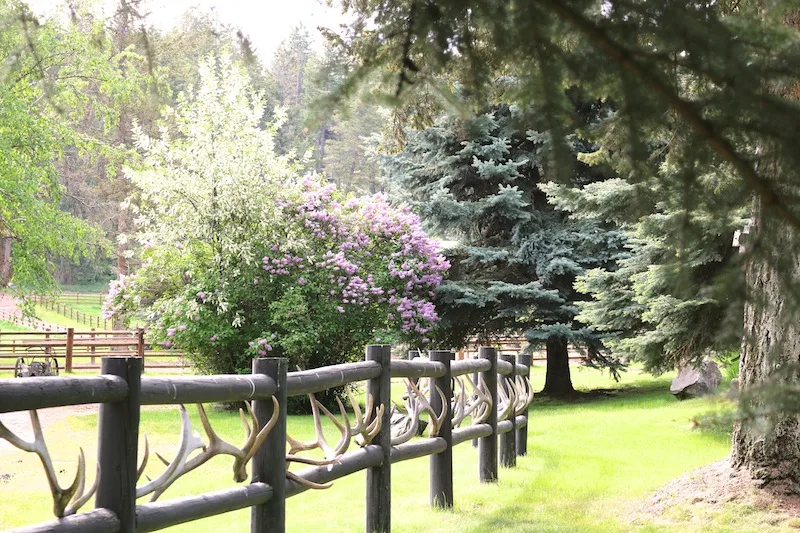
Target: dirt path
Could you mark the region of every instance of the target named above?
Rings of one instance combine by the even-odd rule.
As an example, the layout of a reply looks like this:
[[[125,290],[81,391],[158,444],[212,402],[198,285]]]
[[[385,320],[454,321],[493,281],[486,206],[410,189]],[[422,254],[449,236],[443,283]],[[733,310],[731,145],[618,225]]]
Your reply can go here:
[[[4,320],[33,328],[40,331],[60,331],[65,329],[64,327],[37,319],[28,318],[23,316],[22,312],[19,308],[19,301],[10,294],[0,293],[0,320]]]
[[[83,405],[79,405],[42,409],[38,411],[40,422],[44,432],[49,425],[62,420],[70,416],[77,415],[92,414],[96,416],[99,409],[99,404],[87,404]],[[27,411],[4,413],[0,414],[0,422],[9,430],[20,437],[26,440],[33,440],[33,434],[30,417]],[[0,438],[0,454],[16,449],[11,444]]]

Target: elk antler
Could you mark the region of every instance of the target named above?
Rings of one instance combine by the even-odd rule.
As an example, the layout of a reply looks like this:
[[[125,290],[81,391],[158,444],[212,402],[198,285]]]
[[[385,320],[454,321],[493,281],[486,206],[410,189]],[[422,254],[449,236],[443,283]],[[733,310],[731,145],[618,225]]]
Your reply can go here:
[[[410,380],[406,380],[405,384],[407,392],[405,396],[405,402],[407,414],[405,425],[401,431],[392,433],[391,445],[397,445],[407,442],[417,434],[419,423],[419,417],[424,410],[421,402],[416,399],[410,384]]]
[[[421,405],[423,410],[429,414],[430,418],[429,424],[430,426],[429,437],[433,437],[437,436],[445,419],[449,411],[449,403],[442,390],[438,386],[434,386],[440,397],[442,406],[442,412],[438,415],[432,407],[425,395],[420,390],[412,380],[407,380],[407,382],[418,401]]]
[[[533,401],[534,394],[527,377],[521,376],[517,376],[514,383],[517,399],[514,410],[516,416],[525,412],[525,411]]]
[[[350,436],[349,420],[344,407],[340,400],[336,398],[337,403],[345,422],[343,424],[324,407],[321,403],[317,401],[313,393],[309,393],[309,398],[311,403],[315,432],[315,440],[305,441],[298,441],[287,434],[287,441],[290,446],[288,454],[293,457],[297,452],[312,450],[318,448],[323,451],[327,460],[334,461],[349,448]],[[320,416],[320,409],[326,415],[342,434],[341,438],[335,447],[331,447],[325,438],[322,428]]]
[[[252,429],[243,412],[240,408],[240,418],[245,429],[246,441],[241,449],[221,439],[212,428],[202,404],[197,404],[198,413],[209,443],[205,444],[197,432],[193,432],[187,411],[184,405],[180,406],[182,425],[182,431],[177,454],[170,463],[156,453],[157,457],[168,467],[162,474],[142,487],[137,487],[136,498],[152,493],[151,501],[155,501],[176,480],[183,475],[199,467],[213,457],[219,455],[230,455],[234,457],[233,477],[236,482],[242,482],[247,479],[246,466],[263,443],[269,433],[277,422],[280,411],[277,399],[272,395],[273,409],[271,418],[260,431],[256,432],[259,422],[249,402],[244,402],[252,422]],[[203,449],[200,453],[190,458],[191,454],[198,449]],[[143,472],[146,461],[146,456],[139,470]]]
[[[458,396],[454,398],[453,417],[453,427],[458,427],[466,417],[472,415],[472,424],[478,424],[483,422],[486,418],[492,405],[492,399],[490,395],[484,391],[487,387],[482,377],[480,378],[482,388],[477,386],[470,380],[460,377],[455,380],[459,384],[460,390]],[[464,382],[468,383],[474,392],[467,398]]]
[[[352,436],[356,435],[356,441],[361,446],[367,445],[377,436],[381,429],[384,406],[382,405],[373,413],[374,399],[372,395],[368,395],[366,407],[364,416],[352,391],[347,391],[355,418],[355,425],[351,426],[347,413],[340,399],[336,397],[336,401],[345,423],[343,423],[315,398],[313,393],[308,395],[311,403],[315,432],[315,440],[299,441],[287,435],[287,441],[290,447],[286,456],[287,466],[286,478],[312,489],[325,489],[331,487],[332,483],[319,484],[305,479],[288,470],[288,462],[294,462],[318,466],[328,466],[337,462],[341,456],[347,451]],[[320,411],[335,425],[342,435],[336,446],[331,447],[325,438],[322,427]],[[297,456],[297,452],[312,450],[319,448],[325,455],[325,460],[318,460]]]
[[[374,396],[370,394],[367,395],[367,402],[365,408],[365,417],[362,417],[358,402],[351,390],[348,390],[348,396],[353,409],[356,422],[355,426],[349,427],[349,433],[352,435],[357,435],[356,441],[362,447],[372,442],[382,428],[382,419],[385,407],[382,404],[373,415]]]
[[[84,493],[85,483],[85,459],[83,449],[80,447],[76,477],[71,485],[65,489],[59,485],[53,464],[46,445],[37,411],[29,410],[34,436],[34,440],[30,442],[22,439],[9,430],[0,421],[0,437],[6,440],[14,446],[24,451],[37,454],[44,468],[53,499],[53,509],[55,516],[59,518],[74,514],[89,500],[96,490],[100,474],[99,463],[94,483],[88,492]]]
[[[500,421],[505,420],[511,416],[514,412],[516,397],[512,379],[505,379],[506,385],[498,384],[498,388],[497,388],[499,399],[497,407],[498,411],[497,420]]]

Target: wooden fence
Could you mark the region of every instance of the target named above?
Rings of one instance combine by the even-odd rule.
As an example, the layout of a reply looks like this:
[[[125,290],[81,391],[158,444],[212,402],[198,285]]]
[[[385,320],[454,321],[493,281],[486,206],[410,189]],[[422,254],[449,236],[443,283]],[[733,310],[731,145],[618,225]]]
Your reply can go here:
[[[505,354],[510,353],[515,354],[521,352],[525,348],[528,343],[524,337],[502,337],[492,341],[491,346],[497,349],[499,354]],[[457,351],[457,359],[462,359],[475,357],[479,348],[479,344],[474,340],[469,340],[466,347]],[[568,350],[568,357],[571,362],[580,362],[586,360],[586,355],[579,349],[571,345]],[[531,351],[531,356],[533,361],[546,361],[546,350],[541,349]]]
[[[24,316],[20,311],[14,312],[4,310],[0,310],[0,320],[2,320],[16,325],[42,331],[49,327],[54,328],[59,331],[65,331],[66,327],[48,324],[38,319],[28,316]]]
[[[101,328],[107,330],[113,325],[112,321],[93,314],[76,309],[61,299],[46,298],[41,296],[34,296],[33,301],[47,310],[51,310],[65,317],[80,323],[91,328]],[[88,298],[81,300],[76,299],[76,303],[97,303],[96,299],[93,301]],[[71,304],[75,296],[70,294],[66,296]],[[62,292],[62,299],[65,295]]]
[[[251,532],[285,532],[286,499],[359,471],[366,470],[366,532],[390,532],[391,526],[392,464],[430,455],[429,499],[433,507],[451,509],[454,503],[452,448],[476,438],[479,451],[478,475],[481,482],[497,482],[499,474],[498,465],[514,468],[517,456],[527,454],[527,409],[532,397],[527,379],[530,361],[523,354],[518,362],[511,356],[499,357],[495,348],[481,347],[478,359],[454,360],[453,352],[431,351],[428,359],[392,360],[390,345],[373,345],[366,348],[366,361],[288,373],[286,358],[254,358],[251,375],[143,377],[140,357],[105,357],[100,377],[65,377],[0,380],[0,412],[29,410],[36,426],[35,409],[100,402],[98,452],[98,476],[94,510],[70,515],[93,493],[83,494],[83,482],[70,508],[57,484],[52,490],[59,519],[15,530],[28,533],[42,531],[118,532],[151,531],[243,508],[251,508]],[[140,405],[248,401],[254,425],[246,446],[240,450],[218,439],[205,418],[202,405],[198,405],[210,443],[185,444],[192,435],[185,409],[181,408],[184,423],[180,449],[163,474],[144,486],[136,486],[144,468],[138,465]],[[313,393],[365,380],[367,398],[364,416],[356,415],[357,427],[347,430],[348,440],[344,447],[329,451],[324,462],[300,459],[295,455],[298,443],[287,437],[286,397],[309,395],[314,406]],[[252,458],[250,484],[164,502],[137,503],[137,499],[166,485],[216,454],[232,454],[241,474],[237,481],[246,481],[245,465]],[[408,419],[414,431],[420,407],[429,413],[432,429],[427,439],[402,438],[392,429],[390,393],[391,378],[405,378],[410,397]],[[358,449],[344,453],[351,431],[365,437]],[[298,471],[287,470],[289,460],[313,465]],[[464,383],[480,383],[465,402]],[[43,442],[31,452],[48,454]],[[428,393],[421,392],[423,379],[428,377]],[[457,426],[471,417],[471,426]],[[189,458],[195,448],[203,451]]]
[[[144,329],[129,331],[79,331],[67,327],[65,331],[45,332],[0,332],[0,370],[11,370],[15,368],[15,362],[20,358],[55,358],[58,368],[67,372],[76,370],[99,369],[99,359],[105,356],[135,355],[147,361],[150,368],[183,368],[191,365],[184,359],[182,351],[169,349],[153,350],[146,340]]]
[[[106,293],[92,292],[76,292],[62,291],[57,298],[64,303],[87,304],[102,304],[106,296]]]

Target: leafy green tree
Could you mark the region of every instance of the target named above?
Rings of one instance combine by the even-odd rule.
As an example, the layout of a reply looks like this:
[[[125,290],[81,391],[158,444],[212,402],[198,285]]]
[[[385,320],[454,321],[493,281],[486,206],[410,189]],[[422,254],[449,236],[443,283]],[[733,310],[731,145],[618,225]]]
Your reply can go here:
[[[164,70],[153,65],[150,57],[144,22],[138,15],[127,10],[118,10],[112,17],[106,17],[95,3],[86,1],[73,4],[72,16],[61,31],[67,39],[75,40],[77,35],[84,46],[61,60],[74,69],[81,64],[84,71],[74,84],[80,87],[70,108],[69,119],[78,139],[91,140],[70,147],[54,161],[64,190],[61,207],[75,216],[99,227],[117,247],[113,263],[114,270],[127,274],[130,254],[126,243],[116,239],[120,234],[124,234],[132,223],[129,213],[120,208],[120,203],[130,194],[130,185],[121,172],[123,166],[137,157],[133,144],[132,124],[135,117],[147,131],[154,129],[159,107],[170,99],[169,87],[164,79]],[[77,277],[96,278],[105,281],[113,277],[111,260],[114,255],[110,254],[74,265],[61,262],[57,272],[59,281],[73,283]],[[131,8],[140,9],[139,2],[130,2]]]
[[[0,259],[0,280],[4,285],[10,280],[19,295],[55,290],[53,275],[60,257],[74,261],[97,253],[102,245],[101,235],[92,227],[58,208],[64,192],[54,161],[68,149],[96,150],[95,142],[76,133],[71,120],[81,107],[86,80],[103,75],[105,57],[102,50],[95,48],[91,37],[71,26],[63,27],[55,22],[38,23],[23,3],[7,2],[0,6],[0,59],[4,67],[0,80],[0,189],[0,240],[3,244]]]
[[[548,205],[544,193],[539,190],[547,145],[535,130],[536,120],[519,108],[497,105],[482,114],[463,118],[447,114],[425,131],[408,131],[404,150],[385,160],[391,178],[414,199],[423,219],[438,236],[459,242],[448,254],[453,267],[447,280],[438,288],[436,301],[443,318],[438,341],[445,345],[463,346],[472,336],[484,342],[494,336],[524,334],[532,345],[545,345],[547,352],[547,373],[544,394],[561,395],[573,393],[569,366],[568,345],[580,345],[594,362],[613,363],[604,354],[600,338],[576,319],[578,294],[573,287],[575,277],[592,267],[611,267],[624,239],[615,231],[606,231],[601,224],[589,220],[572,221]],[[576,183],[591,179],[587,167],[575,174]]]
[[[796,170],[800,164],[800,152],[796,148],[796,130],[800,121],[796,74],[800,69],[800,15],[796,2],[609,1],[561,0],[509,3],[499,0],[449,0],[427,4],[416,0],[374,0],[344,4],[359,15],[341,40],[362,65],[353,79],[364,78],[364,72],[384,66],[395,97],[430,88],[447,93],[436,76],[445,71],[460,79],[474,97],[490,92],[498,79],[513,74],[521,83],[508,99],[543,102],[547,118],[559,182],[567,182],[570,156],[565,140],[573,122],[563,85],[579,84],[588,95],[614,101],[618,111],[601,133],[601,141],[627,159],[631,178],[638,183],[652,175],[642,165],[651,154],[646,143],[671,122],[671,131],[683,133],[670,151],[679,156],[675,177],[687,186],[701,179],[709,165],[726,166],[755,196],[752,209],[753,224],[746,256],[746,301],[741,372],[746,407],[750,413],[775,412],[773,429],[765,434],[758,427],[740,423],[733,436],[733,462],[769,485],[793,491],[800,491],[800,448],[781,444],[798,440],[797,403],[787,412],[785,403],[769,405],[761,395],[765,385],[790,391],[797,384],[798,314],[800,203]]]
[[[736,350],[741,342],[744,281],[739,273],[740,255],[731,242],[735,233],[746,225],[745,210],[741,205],[741,195],[726,189],[738,185],[730,176],[717,171],[698,183],[697,195],[705,200],[688,212],[684,204],[653,203],[651,213],[630,213],[629,205],[638,205],[634,196],[658,190],[659,184],[654,180],[648,184],[631,184],[619,178],[589,184],[580,189],[550,184],[543,186],[551,203],[570,212],[574,219],[599,220],[623,228],[628,236],[626,250],[613,269],[601,268],[591,269],[578,278],[576,288],[593,299],[578,304],[581,311],[577,318],[605,335],[604,342],[615,355],[626,360],[643,362],[647,371],[658,373],[689,365],[698,365],[703,358]],[[723,212],[722,205],[729,205],[729,211]],[[713,204],[715,212],[707,210]],[[697,238],[686,238],[687,233]]]

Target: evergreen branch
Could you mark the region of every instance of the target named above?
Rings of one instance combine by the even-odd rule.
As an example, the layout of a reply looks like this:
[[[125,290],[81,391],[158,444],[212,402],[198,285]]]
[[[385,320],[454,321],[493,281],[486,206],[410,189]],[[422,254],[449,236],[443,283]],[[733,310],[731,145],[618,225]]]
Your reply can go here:
[[[585,17],[572,9],[560,0],[538,0],[544,5],[586,37],[611,59],[634,75],[680,115],[694,131],[698,135],[706,140],[715,151],[732,165],[737,172],[762,199],[765,205],[772,209],[796,230],[800,230],[800,219],[783,203],[779,194],[758,174],[750,163],[738,153],[728,140],[718,133],[710,122],[702,117],[698,111],[691,103],[686,101],[655,75],[633,58],[627,49],[614,41],[600,28]]]

